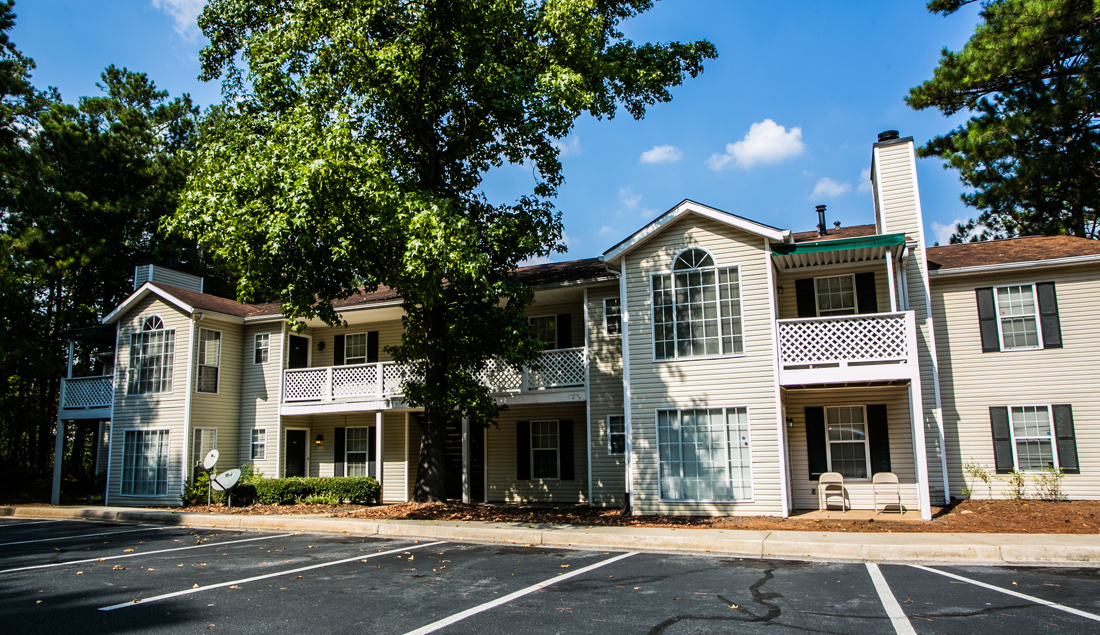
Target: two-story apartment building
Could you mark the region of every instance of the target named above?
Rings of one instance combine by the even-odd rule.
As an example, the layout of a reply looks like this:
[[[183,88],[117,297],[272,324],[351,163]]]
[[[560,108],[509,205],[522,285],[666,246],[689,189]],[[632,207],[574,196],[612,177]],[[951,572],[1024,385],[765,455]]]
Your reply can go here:
[[[962,463],[976,462],[993,471],[1063,468],[1067,493],[1077,498],[1100,497],[1094,477],[1100,436],[1094,428],[1100,402],[1080,386],[1094,377],[1097,346],[1088,335],[1089,298],[1100,283],[1100,244],[1062,236],[930,248],[926,247],[912,141],[885,132],[872,149],[873,224],[830,228],[820,207],[817,231],[793,232],[685,200],[597,258],[521,268],[516,274],[535,288],[536,301],[528,316],[546,346],[540,364],[524,370],[491,363],[479,377],[508,408],[494,427],[455,426],[447,445],[453,497],[469,501],[629,505],[635,513],[781,515],[819,505],[818,479],[826,472],[843,475],[842,499],[851,508],[872,508],[872,475],[885,472],[897,475],[902,506],[924,515],[965,487]],[[247,305],[202,293],[201,280],[153,266],[137,271],[134,294],[102,321],[115,330],[115,366],[99,377],[65,378],[59,419],[101,419],[109,504],[176,505],[185,480],[208,449],[219,449],[222,470],[249,462],[264,476],[372,475],[381,482],[383,502],[408,501],[416,475],[419,444],[418,412],[401,395],[410,370],[388,359],[384,347],[400,342],[401,299],[387,289],[348,298],[336,305],[348,326],[333,328],[318,322],[292,333],[276,304]]]

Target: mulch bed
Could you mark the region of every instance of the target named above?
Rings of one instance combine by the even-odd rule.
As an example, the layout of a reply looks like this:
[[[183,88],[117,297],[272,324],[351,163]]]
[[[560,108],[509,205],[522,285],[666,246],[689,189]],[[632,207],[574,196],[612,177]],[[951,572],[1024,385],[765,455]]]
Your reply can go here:
[[[1082,501],[1048,502],[1043,501],[967,500],[947,508],[934,508],[934,518],[929,522],[903,521],[886,514],[872,520],[852,520],[752,517],[622,516],[618,509],[571,507],[560,508],[472,505],[453,503],[405,503],[374,507],[313,505],[257,506],[239,508],[213,507],[189,507],[182,511],[259,515],[294,515],[305,514],[347,518],[502,522],[529,525],[548,525],[701,528],[752,530],[834,531],[857,532],[1085,534],[1100,534],[1100,501]]]

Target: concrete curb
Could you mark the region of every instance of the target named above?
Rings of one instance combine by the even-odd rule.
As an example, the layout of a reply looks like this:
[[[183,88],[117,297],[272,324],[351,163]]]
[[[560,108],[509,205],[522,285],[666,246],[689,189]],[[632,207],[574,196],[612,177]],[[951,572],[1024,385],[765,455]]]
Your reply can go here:
[[[950,565],[1100,566],[1100,535],[1036,534],[845,533],[792,531],[744,531],[740,530],[553,526],[479,522],[372,520],[299,516],[253,516],[222,514],[186,513],[164,510],[90,507],[0,506],[0,517],[137,522],[194,528],[326,533],[365,537],[371,536],[607,550],[689,553],[764,559]]]

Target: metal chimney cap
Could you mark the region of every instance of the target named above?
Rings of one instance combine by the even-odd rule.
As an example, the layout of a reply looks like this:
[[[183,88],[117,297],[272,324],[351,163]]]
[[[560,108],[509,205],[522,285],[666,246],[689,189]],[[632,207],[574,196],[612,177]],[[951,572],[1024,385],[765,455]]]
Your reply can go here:
[[[882,142],[899,139],[899,131],[895,130],[887,130],[878,134],[878,142]]]
[[[815,210],[818,212],[822,212],[826,209],[826,205],[822,204],[820,205],[815,206]]]

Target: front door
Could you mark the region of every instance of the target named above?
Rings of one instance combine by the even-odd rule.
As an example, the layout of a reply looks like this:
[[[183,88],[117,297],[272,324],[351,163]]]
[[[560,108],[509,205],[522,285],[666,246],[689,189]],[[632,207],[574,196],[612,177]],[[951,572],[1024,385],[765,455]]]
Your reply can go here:
[[[286,454],[285,477],[302,477],[306,476],[306,468],[307,432],[304,430],[286,430]]]
[[[289,340],[289,352],[288,367],[292,369],[299,368],[305,368],[309,366],[309,338],[294,335],[290,335]]]

